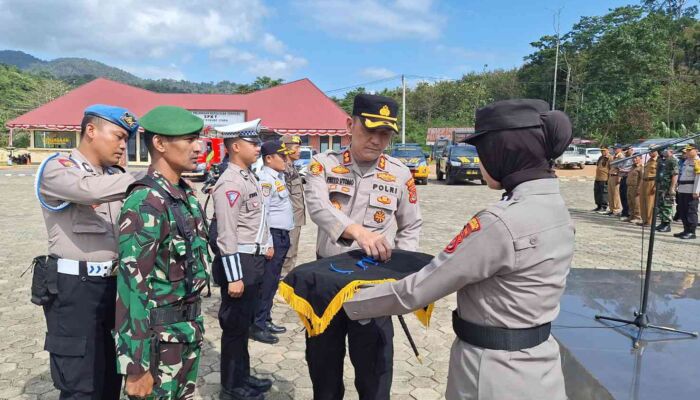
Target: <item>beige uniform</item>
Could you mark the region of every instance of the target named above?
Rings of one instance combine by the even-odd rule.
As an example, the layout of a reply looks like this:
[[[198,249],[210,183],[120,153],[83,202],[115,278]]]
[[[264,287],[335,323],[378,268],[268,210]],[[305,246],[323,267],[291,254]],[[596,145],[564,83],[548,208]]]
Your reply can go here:
[[[285,172],[286,185],[289,192],[294,214],[294,228],[289,233],[290,243],[290,247],[286,255],[283,267],[284,274],[295,268],[298,251],[298,246],[301,228],[306,224],[306,210],[304,198],[304,189],[302,179],[298,172],[292,163],[288,163]]]
[[[640,191],[640,212],[643,223],[647,225],[651,223],[654,205],[654,199],[656,191],[656,185],[655,181],[657,172],[657,164],[658,156],[655,158],[649,158],[644,167],[643,172],[643,178]]]
[[[371,231],[383,234],[392,247],[414,251],[418,249],[419,235],[422,222],[415,183],[408,168],[395,158],[383,155],[363,172],[360,166],[355,163],[349,149],[343,152],[329,151],[313,157],[306,180],[305,195],[310,217],[319,227],[317,239],[317,254],[322,257],[329,257],[359,248],[355,242],[340,237],[350,224],[359,224]]]
[[[264,254],[268,247],[272,247],[272,240],[267,223],[265,205],[261,189],[257,179],[250,170],[245,170],[231,162],[212,189],[217,228],[217,243],[228,282],[237,281],[245,277],[238,253],[251,254]]]
[[[41,195],[48,205],[56,207],[65,202],[72,203],[61,211],[50,211],[42,207],[42,211],[48,234],[49,254],[59,258],[78,261],[103,262],[117,259],[117,253],[119,226],[117,222],[123,198],[129,185],[137,180],[132,174],[126,174],[116,167],[104,168],[90,164],[78,150],[73,150],[70,155],[60,155],[47,162],[37,181]]]
[[[640,210],[640,195],[643,176],[643,167],[641,164],[633,167],[633,169],[627,174],[627,201],[629,209],[629,220],[641,219]]]
[[[608,195],[609,197],[608,202],[610,211],[616,214],[620,214],[622,210],[620,195],[620,183],[621,179],[620,175],[619,164],[610,167],[609,171],[608,190]],[[620,152],[613,157],[613,161],[618,160],[624,158],[624,154]]]
[[[350,319],[374,318],[381,315],[404,314],[425,306],[457,291],[457,311],[460,318],[479,325],[516,329],[533,327],[553,321],[558,314],[560,297],[563,293],[574,250],[574,227],[560,192],[557,179],[541,179],[522,183],[513,190],[512,196],[489,207],[475,216],[445,249],[420,271],[398,281],[361,290],[343,306]],[[446,396],[449,400],[466,399],[566,399],[558,344],[551,335],[546,341],[534,347],[512,352],[479,348],[456,338],[452,346]]]

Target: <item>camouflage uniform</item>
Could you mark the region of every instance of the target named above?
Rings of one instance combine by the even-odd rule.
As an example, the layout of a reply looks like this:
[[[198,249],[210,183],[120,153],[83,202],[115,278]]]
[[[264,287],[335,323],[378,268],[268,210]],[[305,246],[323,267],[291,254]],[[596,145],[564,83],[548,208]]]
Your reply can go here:
[[[662,224],[670,224],[672,219],[673,211],[673,207],[675,200],[675,195],[671,194],[672,177],[679,175],[679,167],[677,159],[672,156],[665,158],[660,172],[662,175],[659,188],[660,190],[659,196],[658,214]]]
[[[157,171],[151,169],[148,174],[175,200],[185,216],[187,225],[193,230],[191,274],[189,279],[185,266],[186,242],[178,230],[174,214],[162,196],[154,189],[142,186],[135,188],[125,201],[120,217],[119,255],[120,259],[117,283],[117,298],[115,338],[117,345],[117,367],[120,374],[137,375],[149,370],[154,376],[155,382],[152,395],[147,398],[168,399],[184,399],[193,396],[198,369],[201,344],[204,332],[203,317],[201,313],[189,320],[167,324],[153,323],[154,308],[198,304],[200,300],[199,293],[209,280],[205,262],[210,261],[207,249],[207,235],[200,206],[191,188],[181,181],[179,185],[173,185]],[[157,355],[157,366],[151,363]]]

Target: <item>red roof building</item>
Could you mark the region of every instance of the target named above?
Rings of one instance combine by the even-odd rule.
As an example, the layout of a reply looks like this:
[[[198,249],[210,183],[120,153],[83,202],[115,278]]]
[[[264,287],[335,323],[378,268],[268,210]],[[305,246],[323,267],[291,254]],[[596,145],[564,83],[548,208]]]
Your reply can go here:
[[[186,108],[205,120],[205,126],[213,127],[260,118],[265,129],[281,135],[294,134],[301,136],[303,144],[320,151],[348,145],[350,137],[345,128],[348,115],[307,78],[247,94],[192,94],[158,93],[105,79],[98,78],[40,107],[9,121],[6,125],[10,130],[10,134],[19,129],[30,131],[30,150],[33,155],[32,160],[36,162],[59,149],[70,149],[77,146],[83,110],[90,105],[98,103],[125,107],[138,117],[159,105],[172,105]],[[130,139],[129,148],[129,162],[148,162],[140,134]]]

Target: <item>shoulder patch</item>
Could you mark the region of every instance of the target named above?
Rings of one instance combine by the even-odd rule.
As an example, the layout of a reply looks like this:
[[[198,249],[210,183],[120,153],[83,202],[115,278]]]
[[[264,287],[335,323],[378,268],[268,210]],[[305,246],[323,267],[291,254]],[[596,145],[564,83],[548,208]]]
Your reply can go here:
[[[694,170],[695,174],[700,174],[700,159],[696,159],[694,165]]]
[[[229,203],[230,207],[233,207],[236,203],[239,197],[240,197],[240,193],[237,191],[235,191],[231,190],[233,191],[228,191],[225,193]]]
[[[57,158],[57,161],[63,166],[69,168],[71,167],[80,168],[76,163],[71,160],[67,158]]]
[[[444,251],[445,253],[452,254],[467,237],[473,233],[481,229],[481,225],[479,220],[477,216],[474,216],[445,248]]]
[[[406,183],[409,195],[409,202],[413,204],[417,203],[418,199],[417,195],[417,191],[414,179],[410,178]]]
[[[263,196],[267,197],[270,196],[272,189],[272,184],[268,183],[261,183],[261,187]]]
[[[309,168],[309,172],[310,171],[312,175],[317,176],[323,173],[323,165],[317,161],[314,161],[310,164]]]

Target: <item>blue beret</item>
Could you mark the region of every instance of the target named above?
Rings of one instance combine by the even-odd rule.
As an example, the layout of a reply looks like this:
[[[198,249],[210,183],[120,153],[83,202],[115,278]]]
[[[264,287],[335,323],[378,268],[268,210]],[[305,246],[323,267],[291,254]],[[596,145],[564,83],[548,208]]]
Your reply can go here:
[[[86,108],[84,112],[84,116],[94,116],[105,120],[123,128],[131,135],[137,132],[139,128],[137,118],[126,109],[121,107],[99,104],[95,104]]]

